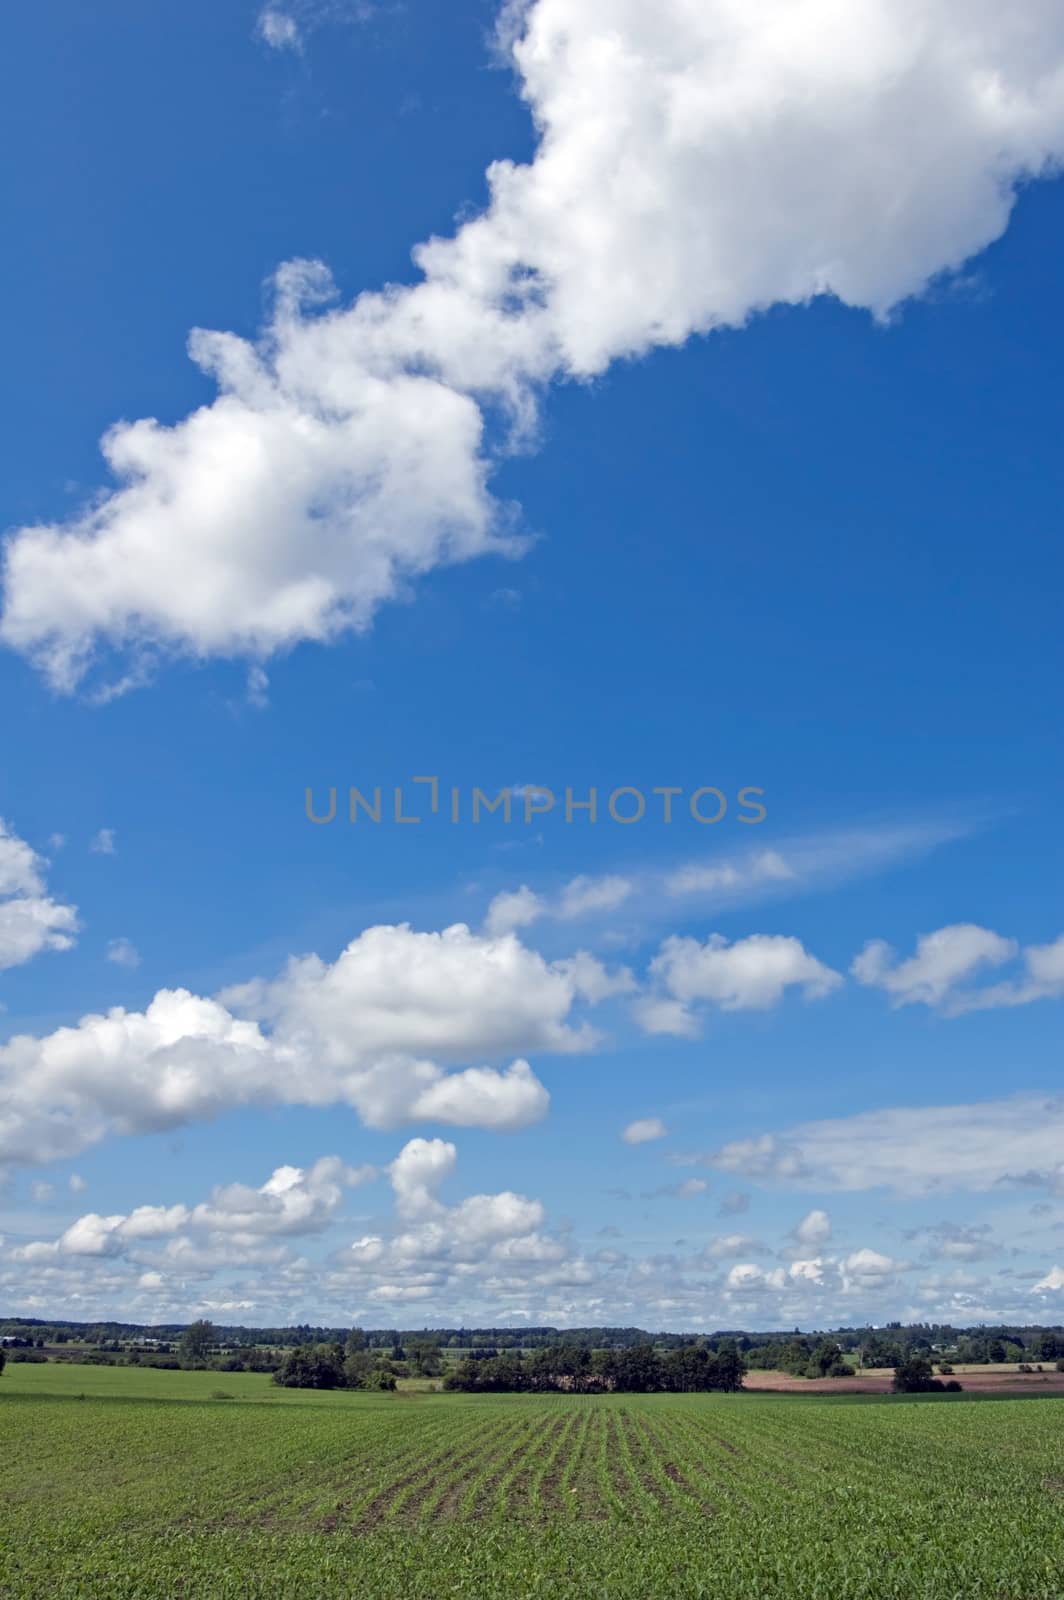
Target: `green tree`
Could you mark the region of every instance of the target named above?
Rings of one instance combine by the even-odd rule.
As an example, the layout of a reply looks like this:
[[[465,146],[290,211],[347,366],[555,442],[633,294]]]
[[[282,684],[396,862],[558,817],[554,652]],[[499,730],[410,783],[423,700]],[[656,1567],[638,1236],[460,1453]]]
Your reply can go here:
[[[343,1347],[338,1344],[302,1345],[287,1352],[271,1381],[280,1386],[319,1389],[331,1389],[344,1387],[346,1382]]]
[[[417,1376],[430,1377],[438,1376],[442,1371],[442,1360],[438,1344],[430,1340],[410,1340],[406,1346],[406,1352],[413,1374]]]
[[[197,1363],[208,1360],[216,1340],[216,1331],[213,1324],[207,1320],[200,1319],[187,1326],[181,1337],[178,1347],[178,1354],[183,1362]]]

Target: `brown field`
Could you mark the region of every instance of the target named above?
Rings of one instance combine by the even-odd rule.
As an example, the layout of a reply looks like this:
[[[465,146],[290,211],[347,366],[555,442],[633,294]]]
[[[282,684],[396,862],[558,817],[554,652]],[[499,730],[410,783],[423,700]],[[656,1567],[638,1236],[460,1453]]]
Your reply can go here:
[[[1052,1365],[1045,1365],[1042,1372],[1020,1373],[1015,1364],[981,1365],[956,1364],[952,1375],[969,1392],[1064,1394],[1064,1372],[1057,1372]],[[891,1390],[893,1369],[867,1369],[846,1377],[817,1379],[796,1378],[782,1372],[770,1370],[750,1371],[745,1376],[745,1387],[751,1390],[796,1393],[885,1393]]]

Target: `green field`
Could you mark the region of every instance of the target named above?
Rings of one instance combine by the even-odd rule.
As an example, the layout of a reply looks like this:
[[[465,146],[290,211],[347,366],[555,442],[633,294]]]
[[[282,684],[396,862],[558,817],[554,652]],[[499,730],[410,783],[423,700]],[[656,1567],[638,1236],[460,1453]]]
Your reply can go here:
[[[277,1389],[263,1376],[11,1363],[0,1379],[0,1590],[6,1600],[52,1596],[147,1597],[413,1597],[607,1596],[755,1600],[763,1596],[826,1600],[1058,1600],[1064,1592],[1064,1402],[1056,1400],[874,1399],[740,1395],[566,1397],[327,1393]]]

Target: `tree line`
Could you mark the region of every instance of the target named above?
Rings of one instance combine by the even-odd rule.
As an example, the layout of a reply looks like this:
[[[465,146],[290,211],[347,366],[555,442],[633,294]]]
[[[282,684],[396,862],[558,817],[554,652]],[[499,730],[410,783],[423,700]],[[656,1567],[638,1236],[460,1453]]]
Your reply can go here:
[[[465,1358],[445,1377],[444,1388],[469,1392],[678,1392],[737,1391],[743,1387],[743,1359],[735,1343],[728,1340],[715,1351],[702,1341],[659,1353],[650,1343],[615,1350],[593,1349],[586,1345],[545,1346],[523,1355],[519,1350]]]

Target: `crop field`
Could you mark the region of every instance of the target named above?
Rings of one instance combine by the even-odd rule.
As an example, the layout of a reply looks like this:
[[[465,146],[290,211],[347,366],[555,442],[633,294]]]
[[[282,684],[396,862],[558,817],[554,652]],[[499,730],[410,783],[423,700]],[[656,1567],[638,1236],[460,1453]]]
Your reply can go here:
[[[602,1596],[721,1600],[1058,1600],[1064,1592],[1064,1401],[1045,1399],[798,1397],[759,1394],[568,1397],[329,1393],[277,1389],[262,1376],[98,1367],[9,1365],[0,1381],[0,1593],[8,1600],[67,1597],[315,1600],[319,1597],[448,1597]]]

